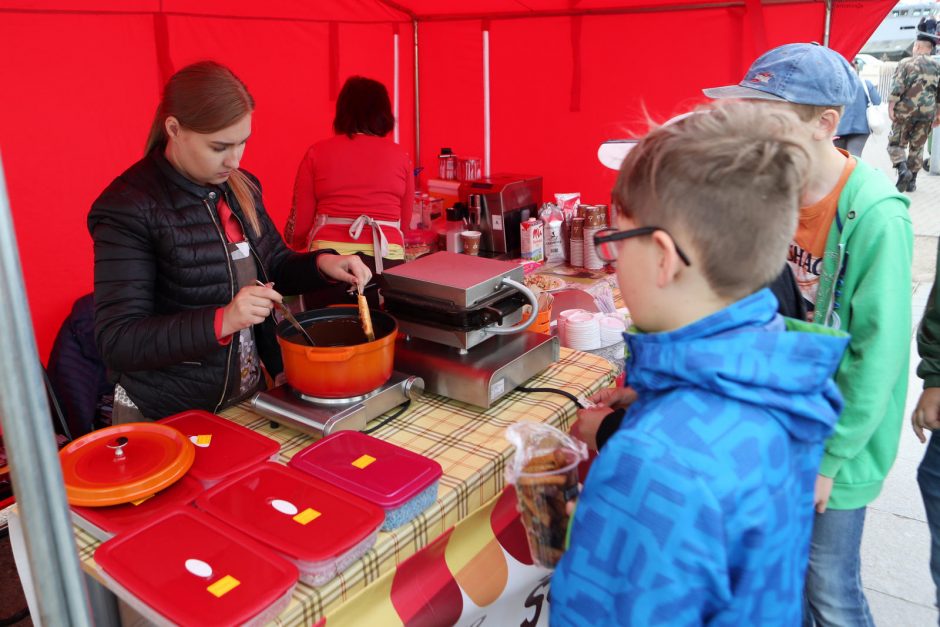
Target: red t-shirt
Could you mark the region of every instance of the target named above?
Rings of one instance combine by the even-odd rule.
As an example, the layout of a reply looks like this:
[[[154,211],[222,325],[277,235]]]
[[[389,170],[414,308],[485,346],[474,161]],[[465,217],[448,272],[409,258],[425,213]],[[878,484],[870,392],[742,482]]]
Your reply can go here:
[[[244,233],[238,219],[234,216],[232,211],[225,201],[223,197],[220,197],[217,207],[217,212],[227,240],[230,242],[241,242],[245,240]],[[226,345],[232,341],[232,335],[222,337],[223,311],[224,307],[216,310],[214,321],[214,329],[216,337],[222,345]]]
[[[367,215],[376,220],[391,221],[401,220],[402,226],[407,228],[412,212],[414,198],[414,177],[410,158],[406,152],[389,138],[358,134],[351,138],[345,135],[337,135],[317,143],[309,148],[299,167],[295,181],[293,206],[285,233],[287,244],[296,250],[304,250],[309,234],[315,223],[315,215],[320,214],[341,218],[355,219],[362,215]],[[356,242],[349,236],[349,225],[328,225],[317,231],[316,240],[330,242]],[[399,231],[393,228],[383,227],[383,231],[390,245],[404,245]],[[357,242],[371,251],[372,231],[366,226]]]

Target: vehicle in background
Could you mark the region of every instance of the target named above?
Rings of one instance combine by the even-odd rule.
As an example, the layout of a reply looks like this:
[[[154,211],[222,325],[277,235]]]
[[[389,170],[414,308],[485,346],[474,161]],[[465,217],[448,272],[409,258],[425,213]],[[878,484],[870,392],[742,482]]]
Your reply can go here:
[[[940,4],[935,2],[906,3],[902,2],[896,5],[862,48],[861,53],[865,55],[870,55],[884,61],[897,61],[910,55],[916,36],[918,23],[924,18],[932,16],[936,17],[940,16]]]

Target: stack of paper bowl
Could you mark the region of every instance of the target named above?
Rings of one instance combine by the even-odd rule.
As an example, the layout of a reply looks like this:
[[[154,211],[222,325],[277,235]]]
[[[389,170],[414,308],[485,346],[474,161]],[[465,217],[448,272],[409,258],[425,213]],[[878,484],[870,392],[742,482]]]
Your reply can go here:
[[[573,349],[585,351],[594,350],[601,347],[601,340],[599,318],[588,312],[571,314],[565,321],[565,337],[566,345]]]
[[[603,315],[599,320],[602,347],[610,346],[623,341],[623,334],[626,329],[625,323],[621,317],[616,315]]]

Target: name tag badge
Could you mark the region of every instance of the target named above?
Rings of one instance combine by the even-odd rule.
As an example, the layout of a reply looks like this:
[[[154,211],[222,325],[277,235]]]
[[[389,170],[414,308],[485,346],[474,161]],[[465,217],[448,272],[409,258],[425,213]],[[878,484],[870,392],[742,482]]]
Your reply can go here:
[[[232,260],[235,261],[249,257],[250,253],[250,249],[249,245],[247,241],[243,241],[235,243],[235,249],[232,251],[231,256]]]

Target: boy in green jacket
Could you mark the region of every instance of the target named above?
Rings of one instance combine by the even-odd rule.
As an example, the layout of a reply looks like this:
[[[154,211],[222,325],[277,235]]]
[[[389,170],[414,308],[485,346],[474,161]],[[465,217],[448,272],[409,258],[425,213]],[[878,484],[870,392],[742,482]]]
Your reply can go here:
[[[835,377],[846,404],[833,435],[827,441],[816,484],[816,512],[805,589],[804,625],[838,626],[873,625],[860,577],[860,549],[866,506],[876,498],[896,455],[905,402],[908,371],[908,336],[911,324],[911,270],[913,238],[907,200],[883,173],[832,145],[844,106],[853,101],[858,82],[850,65],[840,54],[816,44],[789,44],[770,50],[755,61],[740,84],[703,90],[711,98],[746,98],[795,110],[812,139],[814,164],[801,209],[799,226],[790,247],[789,260],[813,321],[849,332],[852,338]]]

